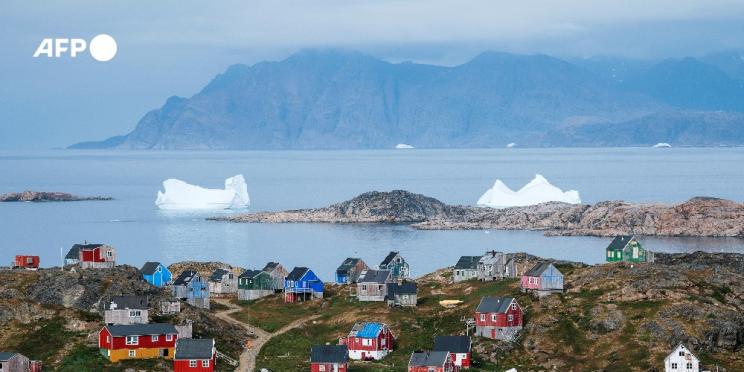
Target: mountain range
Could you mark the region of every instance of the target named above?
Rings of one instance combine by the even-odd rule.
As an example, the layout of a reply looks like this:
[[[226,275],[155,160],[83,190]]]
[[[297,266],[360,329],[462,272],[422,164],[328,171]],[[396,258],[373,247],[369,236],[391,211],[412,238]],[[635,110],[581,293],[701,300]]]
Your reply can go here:
[[[328,149],[391,148],[400,143],[426,148],[503,147],[511,142],[521,146],[647,146],[666,141],[676,146],[744,145],[744,62],[738,53],[721,53],[698,58],[669,59],[653,63],[607,58],[564,60],[545,55],[521,55],[488,51],[458,66],[439,66],[407,62],[391,63],[359,52],[340,50],[304,50],[279,61],[232,65],[191,98],[169,97],[161,108],[146,113],[130,133],[98,142],[81,142],[70,148],[171,149]]]

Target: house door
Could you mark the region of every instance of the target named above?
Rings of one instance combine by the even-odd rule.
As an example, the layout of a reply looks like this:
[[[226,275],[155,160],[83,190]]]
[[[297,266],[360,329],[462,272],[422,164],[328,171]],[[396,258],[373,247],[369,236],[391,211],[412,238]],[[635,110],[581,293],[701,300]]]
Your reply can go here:
[[[366,359],[366,354],[363,350],[361,353],[361,359],[364,360]]]
[[[633,256],[632,257],[637,259],[639,256],[639,251],[638,247],[633,247],[633,254],[632,252]]]
[[[160,354],[161,357],[168,357],[169,355],[169,349],[165,348],[167,349],[161,349]]]

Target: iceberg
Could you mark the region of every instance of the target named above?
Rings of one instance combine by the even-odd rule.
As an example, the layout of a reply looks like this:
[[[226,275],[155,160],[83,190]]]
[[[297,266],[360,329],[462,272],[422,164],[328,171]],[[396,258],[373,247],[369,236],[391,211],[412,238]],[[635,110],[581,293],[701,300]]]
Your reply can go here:
[[[395,146],[395,149],[414,149],[415,147],[411,145],[400,143]]]
[[[548,180],[541,175],[537,174],[534,179],[517,191],[513,191],[500,180],[496,180],[492,188],[486,191],[478,200],[477,205],[486,207],[501,208],[517,206],[525,206],[538,204],[546,202],[555,201],[563,202],[573,204],[577,204],[581,203],[578,191],[572,190],[564,192],[559,188],[549,183]]]
[[[168,179],[163,182],[163,191],[158,191],[157,198],[155,202],[159,209],[168,210],[200,210],[233,209],[246,208],[250,203],[250,201],[245,180],[242,174],[225,179],[225,189],[208,189],[196,185],[192,185],[177,179]]]
[[[654,148],[671,148],[672,146],[668,143],[664,142],[660,142],[652,146]]]
[[[513,142],[509,143],[505,146],[508,148],[514,148],[517,144]]]

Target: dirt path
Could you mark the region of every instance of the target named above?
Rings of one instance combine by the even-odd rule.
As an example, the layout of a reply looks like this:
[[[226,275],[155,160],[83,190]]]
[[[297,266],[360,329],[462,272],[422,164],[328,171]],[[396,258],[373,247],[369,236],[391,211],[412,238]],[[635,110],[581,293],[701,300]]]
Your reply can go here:
[[[307,322],[317,318],[321,315],[317,314],[309,317],[298,319],[285,326],[273,333],[269,333],[259,328],[246,323],[241,322],[231,317],[230,314],[241,311],[243,309],[226,299],[217,299],[213,298],[212,300],[228,307],[228,310],[218,312],[214,315],[221,319],[244,328],[251,334],[256,337],[253,341],[253,347],[249,349],[244,349],[239,358],[239,365],[236,369],[237,372],[255,371],[256,358],[264,344],[274,337],[280,335],[300,326]]]

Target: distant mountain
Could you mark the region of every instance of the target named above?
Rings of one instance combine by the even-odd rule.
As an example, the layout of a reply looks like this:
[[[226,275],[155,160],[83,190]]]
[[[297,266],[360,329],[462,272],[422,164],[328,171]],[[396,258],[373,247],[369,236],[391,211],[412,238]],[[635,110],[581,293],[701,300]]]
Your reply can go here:
[[[693,59],[671,60],[648,66],[638,63],[626,64],[621,79],[613,79],[606,73],[613,70],[600,60],[584,63],[572,63],[543,55],[517,55],[505,53],[484,53],[462,65],[451,67],[406,63],[392,64],[361,53],[335,50],[307,50],[277,62],[263,62],[252,66],[234,65],[216,77],[200,92],[190,98],[170,97],[162,108],[147,112],[131,133],[103,141],[75,144],[72,148],[168,149],[305,149],[392,148],[400,142],[419,147],[502,147],[511,142],[524,146],[590,146],[607,144],[632,145],[649,143],[648,135],[638,128],[646,126],[659,133],[669,133],[670,138],[658,138],[655,142],[671,142],[675,145],[730,144],[744,133],[744,120],[738,111],[744,111],[744,92],[741,82],[712,65]],[[682,126],[688,135],[677,135]],[[624,140],[612,140],[604,136],[615,136]]]

